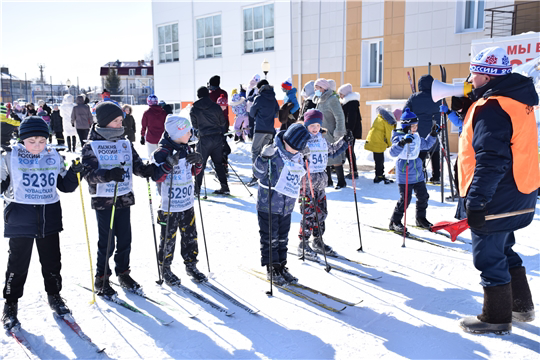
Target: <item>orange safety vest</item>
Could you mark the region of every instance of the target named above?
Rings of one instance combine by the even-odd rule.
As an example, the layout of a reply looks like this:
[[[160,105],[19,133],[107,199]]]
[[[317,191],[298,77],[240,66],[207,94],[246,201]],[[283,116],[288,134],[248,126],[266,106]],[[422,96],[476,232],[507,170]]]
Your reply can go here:
[[[475,152],[472,144],[474,131],[473,126],[473,119],[476,108],[482,106],[491,100],[496,100],[504,111],[509,115],[511,120],[513,133],[510,144],[513,162],[512,169],[517,189],[524,194],[529,194],[540,187],[540,171],[538,154],[537,129],[533,108],[510,98],[501,96],[493,96],[486,99],[480,99],[473,104],[468,111],[464,121],[462,133],[459,139],[459,150],[458,173],[460,182],[459,187],[460,195],[465,198],[473,179],[476,165]]]

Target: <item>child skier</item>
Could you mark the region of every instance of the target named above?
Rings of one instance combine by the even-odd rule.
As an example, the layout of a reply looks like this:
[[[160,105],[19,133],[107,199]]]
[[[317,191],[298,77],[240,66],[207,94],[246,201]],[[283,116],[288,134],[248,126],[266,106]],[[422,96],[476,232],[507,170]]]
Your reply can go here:
[[[394,131],[392,135],[392,145],[390,151],[391,155],[399,158],[396,162],[397,182],[399,186],[400,194],[400,198],[395,208],[389,225],[389,229],[399,233],[403,233],[404,227],[401,220],[410,202],[413,189],[417,198],[416,207],[416,225],[428,229],[433,225],[426,218],[426,212],[429,196],[426,188],[422,162],[421,158],[419,158],[419,152],[429,150],[435,143],[437,134],[441,129],[436,123],[433,126],[429,135],[424,139],[419,136],[417,132],[418,128],[418,118],[409,108],[405,108],[401,116],[401,129]],[[405,192],[406,185],[408,185],[407,200],[407,204],[404,204]]]
[[[60,114],[59,108],[60,107],[56,104],[53,105],[53,110],[51,114],[51,121],[50,125],[53,133],[55,134],[57,141],[58,145],[63,145],[64,143],[63,130],[63,120]]]
[[[322,135],[321,127],[323,120],[323,113],[316,109],[310,109],[304,115],[304,125],[310,134],[307,146],[309,150],[309,166],[308,170],[311,176],[311,180],[314,194],[314,199],[310,190],[309,179],[305,179],[306,184],[304,190],[299,199],[301,205],[304,196],[304,206],[300,206],[300,211],[303,215],[304,223],[301,222],[299,234],[300,242],[298,249],[299,256],[305,254],[306,258],[317,259],[317,253],[323,253],[325,249],[327,255],[336,255],[335,251],[326,244],[323,251],[323,244],[320,240],[325,230],[325,220],[328,214],[325,190],[328,178],[325,172],[328,157],[335,157],[341,155],[348,147],[353,138],[352,133],[349,132],[343,137],[334,143],[329,143]],[[308,242],[312,233],[314,238],[313,243],[313,248],[310,247]],[[318,224],[315,214],[315,208],[318,216]]]
[[[249,134],[249,120],[246,108],[247,108],[247,104],[244,97],[236,93],[232,95],[232,98],[229,104],[232,110],[236,117],[234,125],[235,135],[235,139],[244,143]]]
[[[6,152],[2,151],[1,181],[1,191],[4,195],[5,206],[4,211],[4,237],[9,238],[9,254],[3,296],[6,300],[3,311],[2,321],[5,329],[9,330],[20,326],[17,316],[18,299],[22,297],[24,285],[27,277],[34,240],[38,250],[46,290],[50,307],[59,315],[71,313],[59,293],[62,289],[61,260],[59,233],[62,229],[62,217],[61,206],[57,189],[63,192],[73,192],[78,186],[76,173],[83,169],[82,164],[73,165],[66,171],[63,159],[54,148],[47,146],[49,131],[47,124],[39,116],[31,116],[22,121],[19,129],[20,141]]]
[[[158,212],[158,222],[161,226],[161,233],[158,257],[164,281],[171,286],[180,284],[180,280],[171,270],[176,242],[176,232],[180,228],[181,238],[181,253],[186,269],[186,273],[198,282],[207,281],[206,276],[199,271],[196,266],[198,253],[197,234],[194,207],[194,187],[192,178],[202,171],[202,154],[192,151],[188,144],[191,134],[192,127],[189,120],[177,115],[168,115],[165,124],[165,131],[157,149],[153,154],[154,162],[161,165],[168,174],[156,181],[161,197],[161,206]],[[169,197],[169,193],[177,195]],[[167,222],[169,222],[168,233],[167,232]],[[171,189],[171,176],[173,177]],[[170,205],[170,213],[167,212]]]
[[[373,151],[373,156],[375,163],[375,177],[373,181],[375,183],[380,183],[381,181],[387,184],[393,183],[393,181],[385,177],[384,172],[384,152],[388,147],[392,146],[392,133],[396,126],[396,119],[394,114],[379,106],[376,110],[378,115],[374,121],[368,134],[364,148],[369,151]]]
[[[89,185],[89,191],[92,197],[91,206],[96,212],[99,237],[95,285],[98,295],[112,296],[116,294],[108,282],[111,272],[109,266],[105,274],[105,263],[109,261],[106,257],[110,224],[113,224],[112,229],[117,241],[111,240],[109,257],[113,254],[116,242],[115,267],[115,272],[122,287],[130,291],[136,291],[140,290],[140,285],[130,277],[129,259],[131,248],[131,235],[130,206],[134,204],[134,195],[132,191],[132,174],[144,177],[151,177],[154,181],[164,174],[163,164],[160,168],[154,164],[144,165],[138,154],[124,135],[124,129],[122,125],[123,110],[113,102],[105,101],[97,105],[96,110],[97,123],[92,126],[88,137],[89,141],[84,146],[82,152],[82,161],[85,167],[85,178]],[[117,199],[115,207],[114,218],[111,222],[111,218],[116,185],[117,187]]]
[[[257,205],[261,250],[261,265],[267,267],[267,278],[271,280],[271,270],[273,282],[279,285],[298,281],[295,277],[290,274],[285,266],[287,262],[287,251],[288,237],[291,221],[291,214],[294,209],[295,200],[299,195],[302,182],[302,178],[305,174],[302,155],[310,136],[306,128],[300,124],[293,124],[288,130],[279,132],[274,140],[274,144],[269,144],[265,146],[253,164],[254,175],[259,179],[259,187]],[[269,234],[269,221],[272,221],[272,234]],[[272,250],[272,262],[269,256],[270,245]],[[272,188],[271,194],[269,194],[269,180]]]

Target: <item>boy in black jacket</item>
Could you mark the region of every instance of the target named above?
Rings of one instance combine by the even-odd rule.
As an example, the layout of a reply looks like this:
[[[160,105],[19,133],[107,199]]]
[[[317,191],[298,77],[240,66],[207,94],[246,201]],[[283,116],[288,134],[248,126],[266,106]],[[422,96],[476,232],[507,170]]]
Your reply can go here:
[[[52,131],[55,135],[56,136],[58,145],[63,145],[64,143],[63,130],[63,120],[60,114],[59,108],[60,107],[56,104],[53,105],[53,110],[51,114],[51,119],[50,126]]]
[[[196,267],[198,251],[197,236],[194,207],[194,187],[192,177],[197,175],[201,172],[203,159],[200,153],[192,152],[188,144],[191,134],[192,127],[189,120],[177,115],[168,115],[165,124],[165,131],[157,149],[153,154],[154,162],[161,165],[168,174],[156,181],[161,197],[160,209],[158,213],[158,222],[161,226],[161,235],[158,256],[164,281],[171,286],[180,284],[180,280],[171,270],[171,266],[174,255],[176,240],[176,232],[180,228],[181,238],[181,254],[184,260],[187,274],[199,282],[207,280],[205,275],[200,272]],[[167,222],[169,222],[169,228],[167,234]],[[171,176],[173,177],[171,188]]]
[[[84,168],[81,164],[74,165],[67,171],[64,167],[64,160],[57,151],[46,144],[49,133],[48,125],[39,117],[31,116],[22,122],[19,129],[20,142],[2,154],[1,177],[1,190],[4,195],[5,206],[4,211],[4,237],[9,238],[9,255],[3,296],[6,300],[3,312],[2,321],[5,329],[15,331],[21,326],[17,318],[18,299],[22,297],[31,257],[34,240],[38,249],[49,305],[60,316],[71,313],[59,294],[62,288],[62,278],[60,274],[61,264],[59,233],[62,229],[62,212],[57,189],[63,192],[73,192],[78,186],[76,174]]]

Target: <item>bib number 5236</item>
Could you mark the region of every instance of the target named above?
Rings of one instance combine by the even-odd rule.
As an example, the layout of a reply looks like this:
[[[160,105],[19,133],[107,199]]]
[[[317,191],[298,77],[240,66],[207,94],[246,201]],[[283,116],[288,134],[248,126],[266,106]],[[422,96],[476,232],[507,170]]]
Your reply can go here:
[[[51,172],[48,175],[44,173],[37,174],[33,174],[23,173],[23,183],[22,181],[23,186],[39,187],[54,186],[55,182],[55,174]]]

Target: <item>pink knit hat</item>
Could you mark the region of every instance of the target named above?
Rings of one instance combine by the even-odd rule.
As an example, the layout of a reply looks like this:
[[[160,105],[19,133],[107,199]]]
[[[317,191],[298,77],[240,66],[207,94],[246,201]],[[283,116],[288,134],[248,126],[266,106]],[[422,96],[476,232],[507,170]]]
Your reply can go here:
[[[352,92],[352,85],[349,83],[343,85],[338,89],[338,93],[344,96],[345,96]]]
[[[324,89],[327,90],[330,88],[330,84],[329,83],[326,79],[322,78],[316,80],[314,85],[317,86],[319,86]]]
[[[393,114],[396,119],[400,119],[402,114],[402,110],[400,109],[395,109],[393,112]]]

